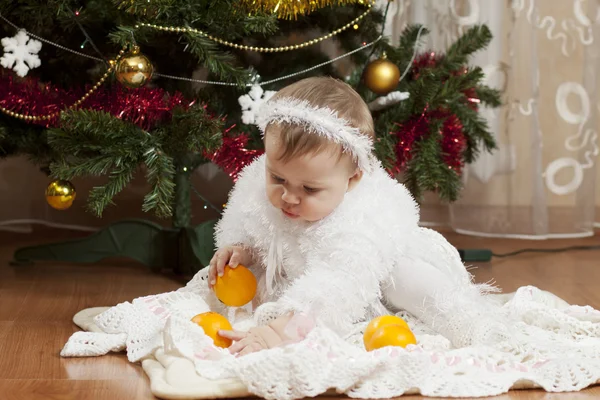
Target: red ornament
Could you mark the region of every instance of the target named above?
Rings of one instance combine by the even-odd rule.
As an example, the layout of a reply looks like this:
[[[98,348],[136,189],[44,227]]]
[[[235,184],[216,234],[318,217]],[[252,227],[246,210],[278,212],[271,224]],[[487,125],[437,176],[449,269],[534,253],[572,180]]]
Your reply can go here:
[[[212,162],[222,168],[235,182],[243,168],[252,162],[256,157],[260,156],[263,152],[262,150],[250,150],[246,148],[250,137],[246,134],[242,134],[235,136],[230,134],[235,125],[224,131],[222,146],[214,152],[206,155]]]

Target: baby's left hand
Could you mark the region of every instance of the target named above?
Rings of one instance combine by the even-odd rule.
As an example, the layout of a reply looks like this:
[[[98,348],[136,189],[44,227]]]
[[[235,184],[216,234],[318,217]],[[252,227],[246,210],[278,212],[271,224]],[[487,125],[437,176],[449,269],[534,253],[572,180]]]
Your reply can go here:
[[[275,347],[283,343],[283,340],[275,330],[269,326],[260,326],[249,330],[248,332],[232,331],[219,331],[218,334],[223,337],[233,340],[235,343],[229,347],[230,353],[242,356],[255,352]]]

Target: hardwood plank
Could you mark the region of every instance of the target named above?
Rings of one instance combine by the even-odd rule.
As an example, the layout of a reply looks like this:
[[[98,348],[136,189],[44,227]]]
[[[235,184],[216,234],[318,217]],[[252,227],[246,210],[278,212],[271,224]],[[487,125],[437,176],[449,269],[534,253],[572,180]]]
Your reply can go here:
[[[14,327],[14,322],[4,321],[0,321],[0,345],[5,342],[5,338],[12,329],[13,325]]]
[[[69,321],[76,312],[84,308],[96,306],[113,305],[142,296],[174,290],[183,284],[167,277],[155,274],[144,267],[130,265],[118,268],[104,265],[84,266],[73,265],[65,266],[60,266],[48,264],[39,264],[36,279],[31,285],[30,292],[36,294],[23,297],[23,290],[19,291],[14,288],[8,289],[6,296],[12,295],[12,302],[25,301],[19,309],[11,312],[15,319],[21,321]],[[24,282],[16,282],[24,287]]]
[[[113,354],[102,357],[82,358],[62,358],[59,354],[70,335],[78,329],[74,325],[64,322],[21,322],[3,323],[0,327],[0,354],[4,355],[0,359],[0,381],[6,379],[58,379],[93,380],[135,378],[141,378],[143,373],[140,367],[128,362],[124,354]]]
[[[33,282],[17,282],[6,280],[0,287],[0,321],[14,321],[24,308],[32,286]]]
[[[136,378],[134,379],[92,380],[54,380],[50,379],[26,380],[19,379],[15,380],[0,380],[0,391],[3,400],[76,400],[93,400],[136,399],[155,399],[150,390],[148,381],[144,378]]]

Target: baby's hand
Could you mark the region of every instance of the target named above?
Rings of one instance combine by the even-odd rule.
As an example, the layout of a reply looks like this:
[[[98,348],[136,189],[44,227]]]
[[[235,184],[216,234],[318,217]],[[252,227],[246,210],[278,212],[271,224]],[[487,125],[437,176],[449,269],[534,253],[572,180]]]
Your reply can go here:
[[[218,335],[235,341],[229,348],[230,353],[242,356],[255,352],[276,347],[299,342],[304,339],[307,333],[311,330],[314,325],[314,321],[306,316],[289,314],[277,318],[269,324],[265,326],[259,326],[251,329],[247,332],[219,330]]]
[[[240,246],[228,246],[217,250],[209,264],[208,280],[209,286],[211,288],[215,285],[217,276],[223,276],[225,266],[228,265],[232,268],[236,268],[240,264],[247,266],[252,265],[252,256],[249,250]]]
[[[237,331],[219,331],[217,335],[230,339],[234,341],[234,342],[229,348],[230,353],[238,356],[242,356],[270,348],[267,339],[270,336],[274,336],[274,332],[269,332],[270,327],[266,326],[254,328],[247,332]]]

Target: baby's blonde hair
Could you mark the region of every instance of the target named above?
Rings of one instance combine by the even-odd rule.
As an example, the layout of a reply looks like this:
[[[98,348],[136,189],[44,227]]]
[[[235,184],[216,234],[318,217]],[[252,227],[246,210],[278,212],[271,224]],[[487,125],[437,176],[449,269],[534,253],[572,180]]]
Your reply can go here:
[[[329,77],[312,77],[301,80],[279,90],[271,99],[291,98],[307,102],[313,107],[326,107],[336,112],[338,117],[344,119],[353,127],[359,129],[360,134],[367,136],[373,141],[375,137],[373,118],[367,105],[357,92],[349,85],[339,80]],[[265,130],[265,137],[270,134],[277,134],[283,149],[280,159],[285,162],[297,157],[312,153],[317,153],[331,147],[331,142],[326,138],[320,135],[307,133],[303,126],[290,123],[270,123]]]

